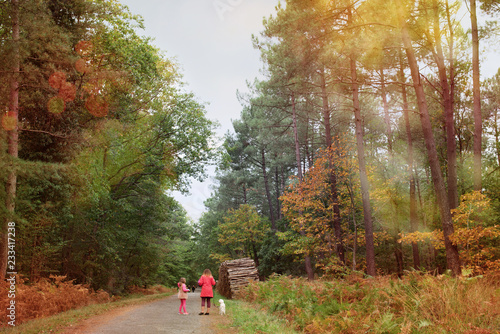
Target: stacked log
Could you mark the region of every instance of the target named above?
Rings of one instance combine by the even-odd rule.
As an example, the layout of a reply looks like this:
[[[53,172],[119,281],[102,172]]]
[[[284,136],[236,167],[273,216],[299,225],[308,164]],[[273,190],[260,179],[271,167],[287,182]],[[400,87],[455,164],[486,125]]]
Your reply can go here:
[[[253,259],[248,258],[239,259],[230,261],[226,261],[222,263],[219,269],[219,278],[217,284],[217,291],[222,295],[229,299],[230,299],[237,294],[239,290],[248,285],[251,280],[258,281],[259,279],[258,272]]]

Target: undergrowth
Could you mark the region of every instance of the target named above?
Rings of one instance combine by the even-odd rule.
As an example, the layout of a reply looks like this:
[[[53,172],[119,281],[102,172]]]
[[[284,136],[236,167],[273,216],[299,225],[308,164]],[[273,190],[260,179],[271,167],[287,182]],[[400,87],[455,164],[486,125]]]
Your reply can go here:
[[[412,333],[425,334],[446,333],[491,334],[500,333],[500,273],[474,278],[454,278],[447,276],[434,277],[413,271],[401,279],[395,279],[387,277],[365,278],[358,275],[352,275],[343,280],[330,281],[320,280],[312,282],[302,279],[279,276],[271,277],[268,281],[251,283],[240,295],[243,300],[259,304],[269,312],[286,320],[298,330],[307,333]]]

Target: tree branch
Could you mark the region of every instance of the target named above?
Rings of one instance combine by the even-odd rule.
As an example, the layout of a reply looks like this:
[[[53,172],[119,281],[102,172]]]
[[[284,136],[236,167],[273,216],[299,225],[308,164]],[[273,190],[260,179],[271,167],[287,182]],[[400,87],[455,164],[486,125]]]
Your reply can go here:
[[[23,131],[39,133],[47,134],[51,136],[63,139],[69,139],[72,137],[70,136],[64,136],[52,133],[47,131],[39,130],[27,129],[23,128],[19,128],[19,131]]]

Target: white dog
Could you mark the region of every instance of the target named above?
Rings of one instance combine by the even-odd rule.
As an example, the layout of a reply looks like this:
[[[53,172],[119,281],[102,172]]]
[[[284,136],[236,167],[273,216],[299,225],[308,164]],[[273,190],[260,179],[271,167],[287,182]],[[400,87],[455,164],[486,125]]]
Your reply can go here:
[[[223,299],[219,299],[219,314],[221,315],[225,315],[226,311],[225,308],[225,304]]]

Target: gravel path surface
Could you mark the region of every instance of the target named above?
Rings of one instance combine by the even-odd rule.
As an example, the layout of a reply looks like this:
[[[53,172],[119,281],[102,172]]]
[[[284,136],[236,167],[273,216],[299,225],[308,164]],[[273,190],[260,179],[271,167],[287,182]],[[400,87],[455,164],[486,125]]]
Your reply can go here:
[[[180,302],[176,295],[151,303],[133,308],[101,324],[86,329],[79,333],[100,334],[145,334],[166,333],[185,334],[198,333],[215,334],[210,329],[210,322],[212,317],[216,316],[218,310],[215,306],[212,299],[212,308],[209,316],[203,315],[199,316],[201,301],[199,292],[188,293],[187,305],[186,309],[189,315],[182,315],[178,314]]]

